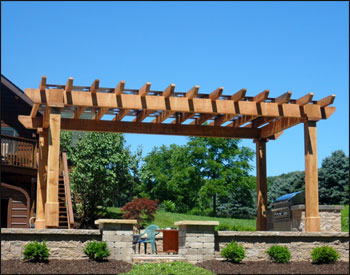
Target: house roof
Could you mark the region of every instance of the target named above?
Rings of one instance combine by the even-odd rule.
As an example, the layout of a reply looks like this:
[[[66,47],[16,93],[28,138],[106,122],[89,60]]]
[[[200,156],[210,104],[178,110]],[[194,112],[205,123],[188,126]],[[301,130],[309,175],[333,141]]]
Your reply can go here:
[[[13,128],[18,132],[21,137],[32,138],[36,135],[36,131],[27,129],[20,123],[18,119],[18,115],[23,114],[30,114],[33,104],[33,102],[26,96],[22,90],[7,78],[3,75],[1,75],[1,120],[8,125]],[[38,113],[38,117],[41,117],[41,113]]]

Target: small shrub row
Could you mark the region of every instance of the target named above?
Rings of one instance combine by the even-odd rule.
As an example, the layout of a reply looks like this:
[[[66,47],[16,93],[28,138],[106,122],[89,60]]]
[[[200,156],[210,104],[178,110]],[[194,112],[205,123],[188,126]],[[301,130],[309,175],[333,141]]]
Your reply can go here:
[[[232,226],[225,224],[221,224],[215,227],[215,231],[256,231],[256,228],[251,226],[239,225],[230,225]]]
[[[311,254],[312,262],[318,264],[327,264],[336,262],[340,257],[336,250],[331,247],[327,246],[323,246],[321,247],[317,247],[313,249]],[[227,246],[221,250],[221,255],[229,261],[236,263],[240,263],[246,257],[245,250],[242,245],[237,244],[235,241],[231,241]],[[289,250],[286,246],[274,245],[265,251],[270,256],[270,260],[276,263],[280,263],[284,264],[289,262],[291,258],[291,254]]]
[[[24,259],[33,261],[38,262],[47,262],[49,257],[49,250],[44,240],[42,243],[36,241],[28,243],[24,248],[23,255]],[[106,259],[110,255],[110,251],[107,246],[107,242],[90,241],[86,246],[83,251],[91,259],[97,261],[101,261]]]

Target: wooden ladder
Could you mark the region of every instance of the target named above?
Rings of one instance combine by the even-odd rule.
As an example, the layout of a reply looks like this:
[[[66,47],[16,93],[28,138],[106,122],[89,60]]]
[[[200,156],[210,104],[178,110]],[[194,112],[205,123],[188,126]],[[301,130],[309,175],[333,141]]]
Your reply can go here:
[[[59,224],[58,228],[65,229],[73,228],[74,222],[74,217],[72,207],[69,176],[68,171],[67,157],[65,152],[62,152],[60,159],[60,171],[58,191],[59,211]]]

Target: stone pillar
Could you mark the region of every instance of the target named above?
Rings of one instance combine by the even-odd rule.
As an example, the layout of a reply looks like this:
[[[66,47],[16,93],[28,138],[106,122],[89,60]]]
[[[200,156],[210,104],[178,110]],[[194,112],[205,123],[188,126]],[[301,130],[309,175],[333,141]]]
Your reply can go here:
[[[136,220],[116,219],[100,219],[95,221],[95,224],[99,225],[100,231],[101,229],[102,241],[106,241],[107,245],[111,252],[110,259],[121,260],[132,263],[133,253],[133,249],[132,245],[133,237],[133,227],[137,222]]]
[[[305,227],[305,232],[321,232],[319,211],[318,188],[318,178],[317,155],[317,134],[316,121],[306,121],[304,124],[304,132],[305,154],[305,208],[306,212]]]
[[[220,224],[218,221],[179,221],[174,223],[175,226],[179,226],[179,250],[178,254],[189,262],[191,263],[195,263],[207,260],[213,260],[215,255],[215,234],[214,227]]]

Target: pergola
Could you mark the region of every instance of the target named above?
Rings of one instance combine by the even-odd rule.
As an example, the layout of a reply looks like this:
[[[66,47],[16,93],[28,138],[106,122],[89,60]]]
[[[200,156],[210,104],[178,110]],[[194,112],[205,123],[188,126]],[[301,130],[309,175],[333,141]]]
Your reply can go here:
[[[153,134],[252,139],[256,144],[257,202],[257,230],[266,231],[267,186],[266,165],[266,143],[270,140],[275,140],[287,129],[300,123],[304,123],[305,161],[305,206],[306,210],[305,231],[310,232],[320,231],[320,222],[318,202],[317,135],[316,123],[320,120],[329,118],[336,109],[330,106],[334,101],[336,95],[331,95],[317,101],[313,101],[313,92],[297,99],[291,99],[291,92],[287,92],[275,98],[269,98],[269,90],[265,90],[254,96],[246,96],[246,89],[242,89],[231,95],[222,95],[224,87],[219,87],[209,94],[199,94],[199,86],[195,86],[186,92],[175,92],[175,85],[172,84],[162,91],[151,90],[151,83],[147,83],[139,89],[125,88],[125,81],[120,81],[116,88],[104,88],[99,86],[99,80],[95,80],[91,86],[73,86],[73,78],[69,78],[65,85],[47,84],[45,75],[41,81],[38,89],[25,89],[25,93],[34,103],[30,116],[19,115],[19,120],[26,128],[37,129],[40,136],[37,188],[36,228],[49,228],[58,226],[59,218],[58,188],[59,170],[60,130]],[[105,114],[114,116],[112,120],[102,120]],[[38,110],[44,116],[37,116]]]

